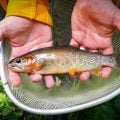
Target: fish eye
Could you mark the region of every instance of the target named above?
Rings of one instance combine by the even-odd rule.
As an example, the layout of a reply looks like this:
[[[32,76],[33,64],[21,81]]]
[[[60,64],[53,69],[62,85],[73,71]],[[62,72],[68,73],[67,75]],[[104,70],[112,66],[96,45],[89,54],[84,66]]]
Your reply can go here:
[[[21,61],[21,58],[16,58],[15,62],[17,63],[21,63],[22,59]]]

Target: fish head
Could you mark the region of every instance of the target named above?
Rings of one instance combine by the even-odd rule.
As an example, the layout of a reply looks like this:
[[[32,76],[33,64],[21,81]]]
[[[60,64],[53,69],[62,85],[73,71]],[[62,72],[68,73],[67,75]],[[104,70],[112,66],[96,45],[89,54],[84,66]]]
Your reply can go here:
[[[30,56],[18,57],[12,60],[8,63],[8,69],[9,67],[12,71],[16,72],[29,73],[33,73],[33,70],[37,69],[36,68],[36,62],[35,58],[31,55],[32,56],[28,55]]]

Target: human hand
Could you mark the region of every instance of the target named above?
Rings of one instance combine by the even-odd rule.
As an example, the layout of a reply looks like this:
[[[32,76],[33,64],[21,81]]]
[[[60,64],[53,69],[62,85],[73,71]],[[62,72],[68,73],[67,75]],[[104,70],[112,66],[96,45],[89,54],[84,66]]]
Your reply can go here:
[[[0,22],[0,40],[2,40],[5,38],[7,38],[9,41],[12,47],[11,57],[10,59],[14,58],[31,51],[40,48],[52,46],[52,38],[51,27],[49,26],[36,21],[35,21],[20,17],[11,16],[6,18]],[[12,84],[16,86],[20,84],[21,82],[20,75],[10,70],[9,73],[10,80],[12,83]],[[47,76],[44,77],[45,81],[47,87],[50,88],[53,86],[54,86],[54,81],[52,76],[47,75]],[[31,75],[30,76],[31,80],[35,82],[42,80],[42,76],[39,74],[33,74]]]
[[[86,48],[93,52],[97,52],[100,48],[102,50],[103,54],[110,55],[108,54],[113,54],[112,39],[113,30],[117,28],[120,29],[120,10],[113,4],[111,0],[77,0],[76,5],[75,3],[74,9],[72,15],[71,21],[72,31],[72,38],[70,44],[71,45],[75,47],[81,47],[81,46]],[[110,74],[112,70],[110,67],[103,67],[102,70],[102,76],[103,78],[107,78]],[[90,72],[83,72],[82,74],[81,72],[80,79],[82,80],[86,80],[89,78],[90,74]]]

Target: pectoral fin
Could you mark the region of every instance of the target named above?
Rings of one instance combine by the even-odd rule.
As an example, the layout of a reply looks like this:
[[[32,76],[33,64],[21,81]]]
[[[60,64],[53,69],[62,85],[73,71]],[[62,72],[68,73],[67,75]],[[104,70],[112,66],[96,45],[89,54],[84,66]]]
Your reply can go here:
[[[102,67],[99,67],[90,71],[91,73],[92,74],[96,76],[101,77],[102,71]]]
[[[36,64],[36,70],[41,70],[44,65],[44,62],[40,63],[41,64],[37,63]]]
[[[34,63],[30,64],[28,68],[29,68],[29,73],[34,73],[40,70],[41,70],[44,65],[44,62],[40,63]]]

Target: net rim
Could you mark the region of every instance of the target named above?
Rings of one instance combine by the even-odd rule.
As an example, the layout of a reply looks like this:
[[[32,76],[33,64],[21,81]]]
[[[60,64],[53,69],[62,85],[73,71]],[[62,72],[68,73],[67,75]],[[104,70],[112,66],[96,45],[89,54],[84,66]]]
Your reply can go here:
[[[7,79],[5,74],[4,65],[4,54],[3,56],[4,51],[4,47],[3,43],[5,42],[1,42],[0,44],[1,48],[0,59],[1,70],[0,71],[2,83],[6,93],[8,96],[13,102],[13,103],[22,109],[29,112],[36,114],[51,115],[62,114],[76,111],[85,109],[91,107],[95,106],[96,105],[100,104],[107,101],[111,99],[119,94],[120,94],[120,88],[117,89],[113,92],[103,96],[103,97],[96,99],[92,101],[87,102],[82,104],[73,106],[66,108],[57,109],[51,110],[53,109],[45,110],[32,108],[22,103],[17,99],[16,98],[12,93],[9,86],[7,82]]]

